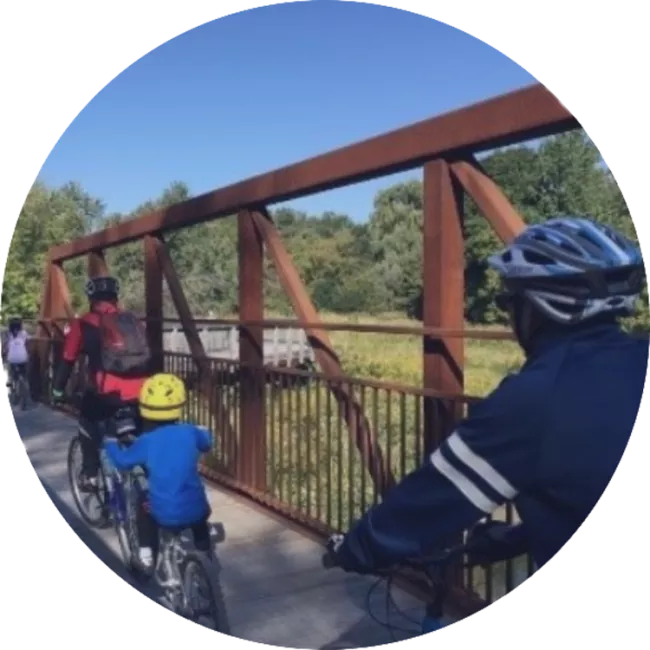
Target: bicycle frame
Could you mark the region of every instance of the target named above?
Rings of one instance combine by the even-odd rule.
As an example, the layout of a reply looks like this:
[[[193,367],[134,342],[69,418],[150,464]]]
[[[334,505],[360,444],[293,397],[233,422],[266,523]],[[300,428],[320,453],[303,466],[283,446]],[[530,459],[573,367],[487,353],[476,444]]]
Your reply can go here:
[[[180,540],[180,535],[174,534],[164,531],[159,532],[159,547],[154,576],[156,582],[163,592],[173,609],[182,613],[187,609],[186,596],[183,588],[182,579],[179,568],[187,554]]]
[[[156,574],[159,586],[164,589],[180,586],[180,581],[177,568],[180,563],[186,554],[177,536],[162,534],[159,537],[160,542],[158,556],[156,566]],[[168,576],[166,580],[162,579],[161,575],[164,570]]]
[[[124,480],[121,472],[114,468],[108,459],[106,452],[102,450],[100,456],[101,463],[105,481],[105,487],[108,497],[107,504],[117,522],[121,524],[125,523],[127,519],[126,498],[128,490],[125,490]]]
[[[128,520],[127,505],[127,499],[133,487],[133,477],[132,472],[122,472],[113,467],[103,447],[100,451],[100,460],[106,483],[106,489],[108,493],[108,506],[116,517],[116,521],[121,524],[125,524]],[[101,424],[107,428],[109,420]],[[131,435],[130,429],[125,437]]]

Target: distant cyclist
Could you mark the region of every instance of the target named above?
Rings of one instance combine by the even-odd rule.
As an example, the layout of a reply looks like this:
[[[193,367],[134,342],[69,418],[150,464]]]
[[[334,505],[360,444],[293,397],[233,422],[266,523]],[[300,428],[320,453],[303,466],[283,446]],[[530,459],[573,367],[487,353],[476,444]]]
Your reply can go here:
[[[86,292],[90,305],[89,311],[71,322],[64,344],[63,357],[54,379],[52,394],[54,402],[62,401],[65,388],[76,362],[82,353],[87,357],[88,387],[83,394],[80,409],[79,426],[83,463],[80,489],[87,491],[96,489],[99,466],[99,447],[102,437],[101,423],[109,420],[119,408],[131,403],[136,409],[140,391],[149,373],[151,357],[144,326],[133,313],[121,309],[118,303],[119,282],[113,277],[97,277],[89,280],[86,286]]]
[[[13,381],[17,381],[21,377],[27,377],[27,369],[29,358],[27,343],[29,340],[29,336],[23,327],[21,318],[15,317],[10,319],[6,336],[3,346],[3,355],[8,366],[8,370],[7,387],[11,387]]]
[[[643,284],[644,271],[641,253],[634,244],[612,229],[583,218],[559,218],[528,227],[502,252],[490,258],[489,265],[502,275],[505,290],[497,303],[509,313],[514,332],[527,357],[522,370],[503,381],[423,464],[388,493],[384,501],[369,511],[345,536],[332,536],[329,546],[343,569],[354,572],[374,572],[414,556],[435,552],[448,537],[470,528],[507,502],[513,501],[522,522],[518,525],[484,524],[474,529],[473,541],[478,545],[470,561],[484,564],[530,552],[540,568],[573,536],[597,503],[615,471],[628,442],[637,414],[645,381],[649,341],[635,339],[622,332],[616,317],[632,313]]]

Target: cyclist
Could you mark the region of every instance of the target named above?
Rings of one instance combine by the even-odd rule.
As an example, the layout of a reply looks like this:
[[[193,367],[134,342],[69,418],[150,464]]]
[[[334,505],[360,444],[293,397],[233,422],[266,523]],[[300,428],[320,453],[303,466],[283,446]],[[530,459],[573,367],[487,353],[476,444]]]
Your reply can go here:
[[[21,318],[15,317],[10,319],[3,349],[9,369],[7,381],[7,387],[10,388],[13,381],[18,381],[20,377],[26,377],[29,357],[27,346],[29,336],[23,327]]]
[[[186,389],[182,380],[171,374],[160,373],[149,378],[142,387],[139,399],[140,414],[143,420],[143,433],[129,448],[119,448],[116,443],[107,439],[103,445],[110,460],[118,470],[129,470],[136,466],[143,466],[147,472],[149,489],[150,516],[143,519],[138,531],[140,546],[140,560],[146,568],[153,565],[158,526],[182,530],[188,528],[192,530],[196,548],[210,555],[211,545],[208,521],[211,511],[198,470],[199,455],[210,450],[211,440],[206,430],[189,423],[181,423],[182,411],[187,399]]]
[[[62,358],[53,382],[52,396],[55,403],[63,400],[64,390],[76,362],[82,354],[86,355],[88,387],[83,393],[80,406],[79,427],[83,464],[79,487],[84,491],[93,491],[96,487],[99,468],[99,447],[102,436],[102,423],[109,422],[118,409],[130,404],[136,408],[139,394],[149,371],[151,357],[144,327],[134,314],[118,307],[119,283],[114,277],[103,276],[90,279],[85,287],[90,306],[88,312],[71,321],[64,345]]]
[[[368,511],[345,536],[334,535],[328,544],[338,565],[351,572],[377,572],[405,559],[435,552],[450,537],[472,527],[508,501],[514,502],[521,524],[485,524],[475,529],[473,540],[478,546],[470,561],[484,564],[530,552],[537,567],[543,566],[565,544],[584,521],[606,488],[623,454],[633,428],[644,386],[648,355],[648,341],[631,338],[619,328],[616,317],[632,313],[642,287],[644,271],[640,249],[612,229],[583,218],[558,218],[526,228],[507,248],[487,261],[503,278],[504,290],[497,303],[507,310],[517,339],[527,358],[520,371],[504,380],[457,428],[423,464],[388,493],[382,503]]]

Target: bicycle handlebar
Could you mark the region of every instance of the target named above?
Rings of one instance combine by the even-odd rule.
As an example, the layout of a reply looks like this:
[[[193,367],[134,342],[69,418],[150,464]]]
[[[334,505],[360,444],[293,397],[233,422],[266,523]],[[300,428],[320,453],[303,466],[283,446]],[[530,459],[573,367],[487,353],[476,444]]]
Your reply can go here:
[[[469,542],[441,551],[436,555],[417,558],[407,558],[401,561],[396,565],[388,569],[375,572],[378,574],[389,573],[399,567],[408,567],[412,569],[426,571],[432,568],[441,568],[457,559],[461,558],[467,553],[472,550],[476,544]],[[324,569],[331,569],[339,567],[334,549],[328,548],[321,558],[321,563]]]

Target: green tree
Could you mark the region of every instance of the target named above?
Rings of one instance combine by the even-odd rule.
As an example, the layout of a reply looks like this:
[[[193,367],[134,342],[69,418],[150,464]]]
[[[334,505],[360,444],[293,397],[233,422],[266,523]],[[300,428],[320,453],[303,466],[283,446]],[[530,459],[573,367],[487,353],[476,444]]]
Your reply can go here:
[[[384,279],[388,300],[387,307],[413,313],[422,291],[422,185],[420,181],[413,180],[405,183],[400,183],[378,193],[374,202],[374,208],[369,220],[369,235],[378,273]]]
[[[104,209],[102,202],[86,193],[78,184],[70,183],[56,189],[51,189],[41,182],[36,182],[30,190],[21,211],[12,237],[3,284],[2,301],[3,318],[14,313],[27,318],[33,318],[38,315],[47,251],[52,246],[87,233],[101,221]],[[82,281],[79,264],[71,263],[66,264],[75,305],[79,305]]]

